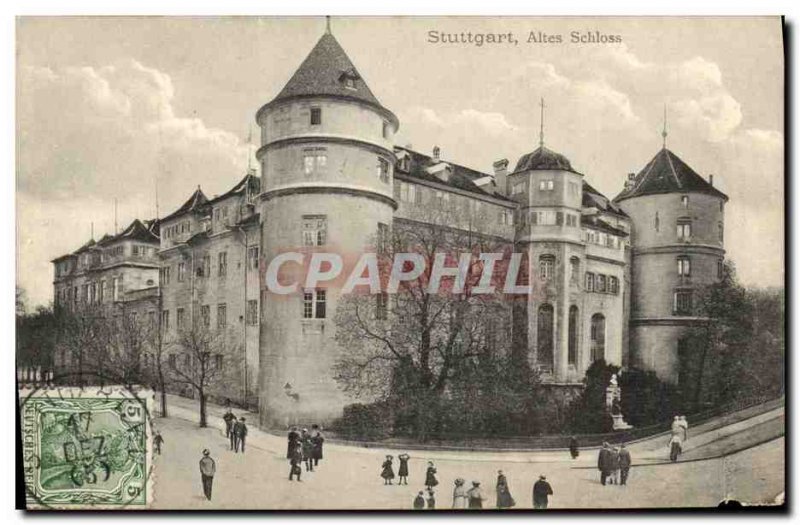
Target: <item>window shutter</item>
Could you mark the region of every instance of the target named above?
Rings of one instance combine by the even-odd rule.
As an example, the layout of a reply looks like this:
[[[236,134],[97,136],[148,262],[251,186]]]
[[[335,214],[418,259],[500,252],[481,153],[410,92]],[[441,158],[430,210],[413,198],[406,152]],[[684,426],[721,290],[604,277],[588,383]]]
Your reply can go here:
[[[558,211],[556,213],[556,225],[563,225],[564,212]]]

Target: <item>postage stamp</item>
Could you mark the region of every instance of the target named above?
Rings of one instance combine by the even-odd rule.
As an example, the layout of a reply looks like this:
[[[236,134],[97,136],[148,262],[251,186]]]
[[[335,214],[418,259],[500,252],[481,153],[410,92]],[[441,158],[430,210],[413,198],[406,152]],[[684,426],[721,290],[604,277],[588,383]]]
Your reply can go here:
[[[148,391],[133,391],[120,386],[106,387],[60,387],[20,391],[20,402],[24,479],[28,509],[70,509],[99,508],[120,509],[125,508],[140,509],[147,508],[152,490],[148,485],[150,468],[150,408],[152,396]]]

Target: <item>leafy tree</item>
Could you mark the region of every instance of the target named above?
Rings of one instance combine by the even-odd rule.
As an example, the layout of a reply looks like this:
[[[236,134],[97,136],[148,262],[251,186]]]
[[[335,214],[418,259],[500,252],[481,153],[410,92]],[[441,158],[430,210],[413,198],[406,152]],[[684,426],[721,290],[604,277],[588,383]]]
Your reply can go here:
[[[606,405],[606,391],[610,383],[612,375],[619,371],[619,367],[607,364],[603,358],[593,362],[587,370],[584,379],[584,389],[580,395],[570,406],[567,428],[573,433],[584,433],[584,434],[609,432],[613,430],[613,421]]]
[[[619,385],[621,389],[621,395],[620,408],[626,422],[636,427],[647,426],[670,420],[676,411],[681,411],[675,388],[659,379],[655,372],[632,368],[624,371],[619,377]]]

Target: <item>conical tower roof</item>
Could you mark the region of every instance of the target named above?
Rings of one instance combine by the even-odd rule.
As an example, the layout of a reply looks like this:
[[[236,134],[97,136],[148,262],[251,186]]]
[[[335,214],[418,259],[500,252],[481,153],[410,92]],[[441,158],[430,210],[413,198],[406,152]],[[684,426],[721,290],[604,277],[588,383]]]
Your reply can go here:
[[[195,191],[183,205],[174,212],[163,218],[161,222],[168,220],[178,215],[198,209],[209,201],[208,199],[202,191],[199,186]]]
[[[259,110],[259,112],[279,102],[300,98],[326,96],[357,101],[368,105],[384,113],[397,127],[397,119],[395,115],[382,106],[335,37],[326,31],[284,87],[274,99]]]
[[[728,197],[713,186],[670,150],[665,147],[658,152],[636,176],[630,186],[614,198],[615,202],[630,198],[646,195],[668,193],[703,193],[719,197],[727,201]]]

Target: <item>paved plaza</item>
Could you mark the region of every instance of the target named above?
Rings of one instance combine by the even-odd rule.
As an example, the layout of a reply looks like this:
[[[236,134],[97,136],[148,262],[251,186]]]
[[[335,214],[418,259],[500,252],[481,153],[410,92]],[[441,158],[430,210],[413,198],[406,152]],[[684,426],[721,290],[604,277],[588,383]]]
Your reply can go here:
[[[705,432],[698,426],[684,457],[687,461],[672,464],[665,461],[668,452],[657,437],[631,446],[634,464],[627,486],[601,486],[596,468],[596,450],[584,450],[576,461],[564,451],[512,452],[407,451],[411,456],[409,486],[384,486],[379,474],[385,454],[396,456],[404,450],[370,448],[326,443],[322,462],[314,472],[303,472],[302,482],[289,482],[285,438],[262,432],[251,425],[245,454],[233,454],[222,430],[219,407],[210,408],[210,428],[198,428],[196,411],[190,401],[171,398],[170,417],[156,419],[155,424],[166,440],[162,452],[154,461],[154,507],[161,509],[410,509],[414,496],[421,489],[428,460],[434,461],[438,470],[437,509],[451,507],[453,482],[456,477],[480,481],[487,498],[484,508],[494,508],[497,470],[504,471],[518,508],[532,508],[531,487],[540,474],[546,475],[554,490],[550,505],[552,509],[715,506],[727,497],[753,503],[770,503],[784,491],[784,438],[780,437],[784,424],[782,408],[741,423]],[[203,448],[209,448],[217,466],[211,502],[203,497],[198,464]],[[756,446],[740,450],[749,441]],[[717,456],[734,450],[740,451],[721,457]]]

